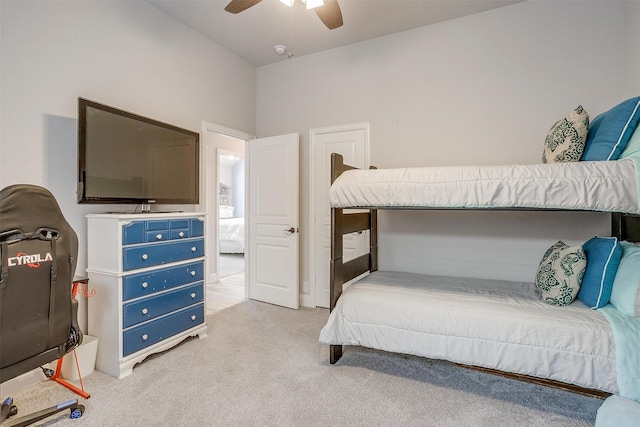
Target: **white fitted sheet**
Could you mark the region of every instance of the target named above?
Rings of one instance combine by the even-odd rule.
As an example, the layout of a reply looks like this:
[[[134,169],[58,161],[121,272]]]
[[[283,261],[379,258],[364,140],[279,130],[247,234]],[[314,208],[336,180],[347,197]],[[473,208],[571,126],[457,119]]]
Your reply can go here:
[[[552,164],[490,166],[458,166],[367,170],[351,170],[343,172],[330,188],[329,197],[331,206],[340,208],[355,207],[485,208],[518,208],[582,210],[628,213],[640,213],[638,194],[638,178],[635,162],[629,159],[613,161],[558,163]]]
[[[556,307],[545,304],[536,293],[534,283],[529,283],[434,276],[395,272],[374,272],[345,289],[320,334],[320,342],[327,344],[357,345],[382,350],[444,360],[559,381],[584,387],[617,393],[615,346],[610,326],[606,319],[600,312],[588,308],[578,300],[565,307]]]
[[[244,234],[245,227],[244,218],[220,218],[219,223],[219,237],[220,253],[244,253]]]

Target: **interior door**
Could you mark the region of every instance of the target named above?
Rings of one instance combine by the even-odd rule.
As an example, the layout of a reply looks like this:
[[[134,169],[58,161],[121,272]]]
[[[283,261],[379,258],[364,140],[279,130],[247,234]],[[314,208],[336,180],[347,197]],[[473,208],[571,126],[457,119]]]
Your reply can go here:
[[[368,125],[365,123],[331,128],[315,129],[311,131],[314,154],[313,162],[314,178],[314,188],[311,197],[313,197],[312,222],[315,235],[313,241],[315,255],[311,261],[314,265],[316,306],[329,308],[330,292],[329,284],[330,276],[331,212],[329,204],[328,195],[330,184],[330,153],[337,153],[343,155],[345,163],[360,168],[367,168],[369,160],[368,151]],[[369,244],[369,235],[368,231],[346,235],[343,239],[343,260],[347,261],[368,252]]]
[[[249,298],[295,309],[299,308],[299,134],[295,134],[258,139],[249,142],[248,171],[249,192],[248,202],[249,222],[248,245],[250,253],[249,260]]]

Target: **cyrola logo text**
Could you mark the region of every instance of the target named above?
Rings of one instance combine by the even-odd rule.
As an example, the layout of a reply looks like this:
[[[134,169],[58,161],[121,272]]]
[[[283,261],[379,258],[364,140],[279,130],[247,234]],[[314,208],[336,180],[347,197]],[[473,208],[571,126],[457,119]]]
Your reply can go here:
[[[35,254],[17,253],[15,257],[8,257],[8,266],[15,266],[26,265],[32,268],[38,268],[41,262],[52,261],[52,257],[50,253],[46,253],[45,255],[39,254]]]

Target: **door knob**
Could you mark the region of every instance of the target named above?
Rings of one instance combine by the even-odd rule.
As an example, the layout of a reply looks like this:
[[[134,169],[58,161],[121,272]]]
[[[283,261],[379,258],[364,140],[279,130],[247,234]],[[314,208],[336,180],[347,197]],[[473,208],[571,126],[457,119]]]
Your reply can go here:
[[[291,227],[288,229],[282,230],[291,234],[292,234],[296,233],[298,230],[297,228]]]

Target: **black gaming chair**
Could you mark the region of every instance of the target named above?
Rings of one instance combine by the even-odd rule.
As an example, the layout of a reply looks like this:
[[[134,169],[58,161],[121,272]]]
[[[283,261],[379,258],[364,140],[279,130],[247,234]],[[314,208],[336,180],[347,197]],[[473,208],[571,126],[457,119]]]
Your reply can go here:
[[[13,185],[0,190],[0,256],[1,260],[0,281],[0,382],[4,382],[55,360],[70,352],[82,342],[82,334],[77,321],[77,301],[71,295],[72,283],[75,271],[78,246],[77,235],[65,219],[53,195],[44,188],[31,185]],[[20,418],[10,418],[18,412],[10,397],[1,404],[0,423],[4,426],[27,425],[69,408],[73,419],[80,417],[85,409],[76,399]],[[49,376],[53,373],[48,370],[42,369]]]

